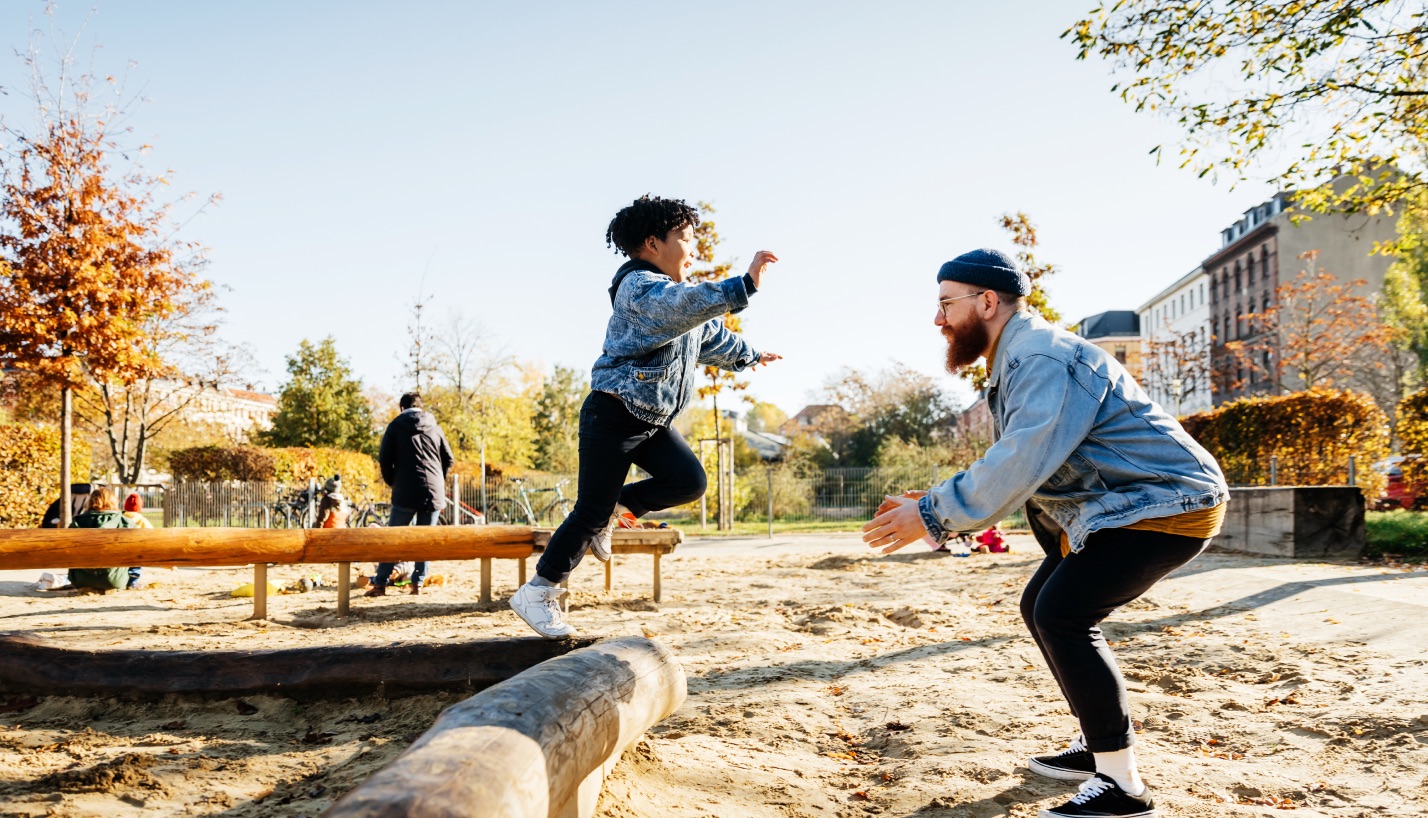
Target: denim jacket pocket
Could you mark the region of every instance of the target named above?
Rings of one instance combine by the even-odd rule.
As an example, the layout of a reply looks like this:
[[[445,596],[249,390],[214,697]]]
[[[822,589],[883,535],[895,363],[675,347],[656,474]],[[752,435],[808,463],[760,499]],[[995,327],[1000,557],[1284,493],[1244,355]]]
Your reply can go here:
[[[631,367],[632,376],[636,381],[645,382],[659,382],[665,380],[669,374],[669,366],[661,367]]]

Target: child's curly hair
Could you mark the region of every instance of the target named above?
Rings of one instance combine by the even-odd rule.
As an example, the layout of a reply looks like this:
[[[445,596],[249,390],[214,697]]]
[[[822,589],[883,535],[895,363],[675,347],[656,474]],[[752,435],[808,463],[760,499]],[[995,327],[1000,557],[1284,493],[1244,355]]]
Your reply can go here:
[[[697,227],[701,222],[696,209],[679,199],[666,199],[646,194],[618,212],[609,224],[606,234],[607,246],[613,246],[616,251],[628,257],[638,250],[652,237],[663,240],[669,232],[686,226]]]

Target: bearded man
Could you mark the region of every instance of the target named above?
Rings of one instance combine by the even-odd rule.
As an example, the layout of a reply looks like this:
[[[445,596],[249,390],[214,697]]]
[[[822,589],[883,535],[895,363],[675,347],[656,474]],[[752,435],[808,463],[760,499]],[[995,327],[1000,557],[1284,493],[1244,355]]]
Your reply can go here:
[[[995,442],[981,460],[931,490],[888,499],[864,529],[864,540],[885,554],[927,537],[941,544],[957,532],[982,530],[1025,504],[1028,520],[1046,556],[1023,592],[1021,614],[1082,731],[1065,751],[1029,759],[1030,771],[1051,778],[1082,782],[1078,793],[1062,806],[1040,812],[1041,818],[1156,815],[1150,793],[1137,771],[1132,749],[1134,735],[1124,682],[1098,624],[1114,610],[1141,596],[1160,579],[1199,555],[1222,526],[1229,488],[1217,463],[1175,420],[1149,398],[1118,361],[1098,347],[1026,310],[1031,281],[1006,254],[986,249],[970,251],[944,264],[938,272],[939,301],[935,321],[947,343],[947,369],[954,374],[984,357],[989,377],[986,399],[993,419]]]

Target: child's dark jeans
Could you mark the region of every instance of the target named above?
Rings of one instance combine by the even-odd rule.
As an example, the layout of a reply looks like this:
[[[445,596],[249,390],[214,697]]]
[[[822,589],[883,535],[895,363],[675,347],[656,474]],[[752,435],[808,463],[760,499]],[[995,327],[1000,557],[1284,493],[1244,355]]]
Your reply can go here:
[[[705,493],[707,482],[703,465],[678,432],[640,420],[629,413],[620,399],[607,393],[595,391],[588,396],[581,409],[579,427],[579,467],[577,499],[573,510],[552,536],[536,568],[537,575],[553,583],[565,581],[607,524],[618,501],[637,516],[695,501]],[[651,478],[625,486],[625,480],[632,463],[650,474]]]

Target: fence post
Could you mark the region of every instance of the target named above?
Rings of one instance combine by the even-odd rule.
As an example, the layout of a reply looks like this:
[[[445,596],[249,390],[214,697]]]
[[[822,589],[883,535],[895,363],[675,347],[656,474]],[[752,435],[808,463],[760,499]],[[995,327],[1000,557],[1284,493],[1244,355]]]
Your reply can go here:
[[[940,465],[934,463],[932,471],[933,472],[932,485],[935,486],[940,484]]]
[[[768,537],[773,540],[774,534],[774,504],[773,481],[773,468],[771,465],[766,468],[768,500]]]
[[[310,527],[315,525],[315,498],[317,487],[317,482],[315,477],[310,477],[309,481],[307,499],[308,504],[306,517],[302,522],[305,524],[298,527]]]
[[[1348,475],[1347,484],[1350,486],[1356,486],[1356,459],[1354,455],[1349,455],[1348,460]]]
[[[480,493],[481,511],[483,516],[483,520],[489,522],[489,509],[487,501],[487,481],[484,441],[481,448],[480,465]]]
[[[453,525],[461,525],[460,487],[460,474],[452,474],[452,489]]]
[[[1271,455],[1270,460],[1270,472],[1269,485],[1272,487],[1277,486],[1277,455]]]

